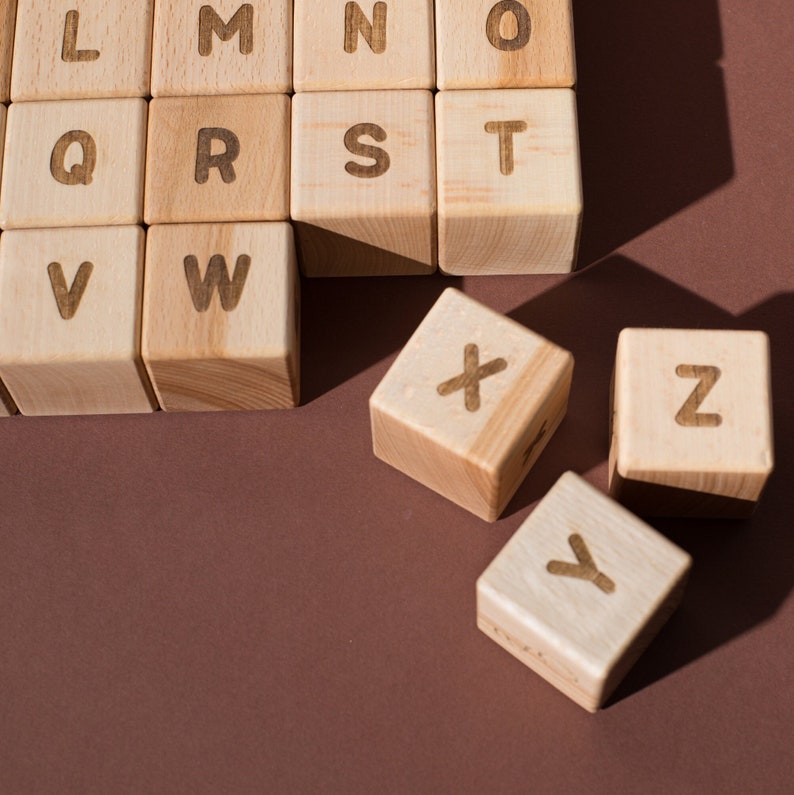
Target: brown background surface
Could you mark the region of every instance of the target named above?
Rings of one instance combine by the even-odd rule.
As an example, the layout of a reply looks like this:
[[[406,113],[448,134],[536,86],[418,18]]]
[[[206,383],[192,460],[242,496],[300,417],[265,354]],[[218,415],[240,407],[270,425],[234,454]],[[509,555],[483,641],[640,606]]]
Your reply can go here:
[[[304,281],[304,405],[290,412],[105,418],[11,419],[0,422],[0,789],[9,793],[466,792],[790,792],[792,773],[793,546],[794,330],[793,68],[794,16],[790,0],[575,0],[580,122],[586,204],[581,271],[572,277]],[[694,555],[695,567],[683,605],[633,670],[607,709],[592,717],[567,700],[475,629],[474,581],[562,471],[573,469],[606,488],[608,385],[617,332],[627,324],[765,329],[772,337],[777,470],[757,514],[746,523],[665,521],[654,524]],[[413,329],[447,284],[451,283],[574,351],[577,363],[569,415],[501,520],[489,526],[372,458],[366,400]]]

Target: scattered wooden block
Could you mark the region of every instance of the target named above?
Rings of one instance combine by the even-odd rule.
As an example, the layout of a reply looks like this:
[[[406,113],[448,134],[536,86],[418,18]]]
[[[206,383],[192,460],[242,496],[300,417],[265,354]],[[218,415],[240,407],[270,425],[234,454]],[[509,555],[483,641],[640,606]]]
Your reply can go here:
[[[616,358],[610,462],[610,494],[641,515],[741,517],[751,514],[773,469],[773,440],[768,337],[763,332],[656,329],[625,329],[620,333]]]
[[[488,636],[586,710],[597,711],[676,608],[682,596],[691,563],[690,556],[572,472],[563,475],[479,578],[477,585],[477,626]]]
[[[152,96],[170,96],[281,93],[291,91],[292,85],[292,0],[272,0],[266,3],[244,3],[239,0],[157,0],[155,8],[151,90]]]
[[[474,0],[464,3],[454,0],[436,0],[437,62],[437,81],[439,89],[572,87],[576,80],[575,55],[571,0]]]
[[[447,274],[565,273],[575,266],[581,220],[582,202],[575,96],[571,89],[456,91],[438,93],[436,100],[438,183],[439,267]]]
[[[0,102],[7,102],[10,97],[10,83],[17,4],[16,0],[0,0]]]
[[[22,414],[47,415],[150,412],[155,404],[140,358],[140,321],[144,244],[144,232],[138,227],[109,227],[85,229],[5,231],[0,239],[0,375]]]
[[[162,408],[167,411],[258,409],[294,407],[299,401],[299,290],[292,229],[288,223],[151,226],[148,232],[143,329],[143,356]]]
[[[560,423],[566,411],[573,366],[572,355],[511,320],[483,306],[453,288],[447,288],[421,324],[370,398],[374,455],[484,519],[492,522],[499,516]]]
[[[292,173],[292,211],[302,271],[308,276],[406,274],[427,274],[436,270],[435,173],[433,103],[429,90],[302,93],[293,98]]]
[[[108,0],[81,5],[73,0],[44,0],[40,2],[23,2],[19,4],[16,26],[11,97],[14,102],[32,100],[113,97],[146,97],[149,93],[153,0],[129,0],[119,3]]]
[[[296,91],[381,89],[433,89],[435,85],[435,64],[433,10],[433,0],[405,0],[401,2],[350,2],[346,0],[318,3],[313,0],[295,0],[294,83]]]
[[[145,100],[138,98],[32,102],[11,104],[8,111],[2,184],[0,196],[0,228],[11,228],[135,224],[142,220],[147,108]]]

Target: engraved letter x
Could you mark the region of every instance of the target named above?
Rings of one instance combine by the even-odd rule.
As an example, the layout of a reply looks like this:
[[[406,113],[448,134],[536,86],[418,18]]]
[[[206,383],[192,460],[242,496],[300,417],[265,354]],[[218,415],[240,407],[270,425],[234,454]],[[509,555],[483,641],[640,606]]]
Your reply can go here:
[[[461,389],[465,390],[465,406],[468,411],[475,412],[480,408],[480,396],[479,381],[506,369],[508,365],[504,358],[496,358],[483,365],[479,365],[479,350],[477,344],[466,344],[464,352],[464,372],[457,376],[441,384],[437,388],[439,395],[448,396]]]

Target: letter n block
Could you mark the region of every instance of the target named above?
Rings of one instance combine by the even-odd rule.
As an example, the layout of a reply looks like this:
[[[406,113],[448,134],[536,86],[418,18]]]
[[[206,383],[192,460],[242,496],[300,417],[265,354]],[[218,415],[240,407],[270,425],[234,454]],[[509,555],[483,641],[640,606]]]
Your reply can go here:
[[[691,564],[690,556],[572,472],[563,474],[477,581],[477,626],[489,637],[585,709],[596,712],[679,604]]]
[[[572,355],[511,320],[479,304],[453,288],[448,287],[425,318],[369,400],[375,455],[487,521],[497,519],[560,423],[566,411],[573,366]]]
[[[403,274],[428,274],[436,270],[435,172],[433,102],[429,90],[397,91],[326,92],[297,94],[293,100],[291,204],[302,271],[309,276]]]
[[[162,409],[168,411],[291,408],[299,402],[299,290],[292,229],[288,223],[266,223],[151,226],[148,232],[143,327],[143,356]]]
[[[439,267],[446,273],[460,275],[570,272],[575,265],[582,210],[582,198],[575,95],[571,89],[511,90],[440,92],[436,98],[438,136],[439,222]]]
[[[745,517],[752,512],[773,469],[773,440],[768,337],[761,331],[649,329],[623,329],[618,340],[613,393],[610,463],[610,494],[641,515],[725,517]]]
[[[0,0],[0,102],[7,102],[10,97],[10,85],[12,58],[14,42],[15,22],[17,7],[17,0]]]

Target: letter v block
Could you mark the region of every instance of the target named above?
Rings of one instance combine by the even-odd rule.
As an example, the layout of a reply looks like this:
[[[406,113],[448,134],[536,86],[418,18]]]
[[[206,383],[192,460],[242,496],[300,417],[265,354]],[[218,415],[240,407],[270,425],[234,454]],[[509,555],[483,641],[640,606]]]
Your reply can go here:
[[[560,478],[477,581],[477,622],[480,630],[586,710],[597,711],[675,609],[681,599],[691,564],[689,555],[571,471]]]
[[[143,327],[143,356],[162,409],[168,411],[258,409],[294,407],[299,399],[299,322],[297,269],[292,230],[288,223],[157,225],[148,230]]]

